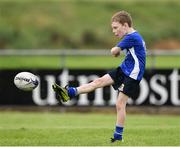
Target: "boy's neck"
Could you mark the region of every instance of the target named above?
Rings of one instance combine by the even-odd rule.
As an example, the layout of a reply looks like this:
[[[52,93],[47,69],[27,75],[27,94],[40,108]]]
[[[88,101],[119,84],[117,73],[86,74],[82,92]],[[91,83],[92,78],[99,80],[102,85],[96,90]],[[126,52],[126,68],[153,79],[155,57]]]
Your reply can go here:
[[[129,29],[128,27],[127,34],[129,34],[135,32],[135,29],[131,27]]]

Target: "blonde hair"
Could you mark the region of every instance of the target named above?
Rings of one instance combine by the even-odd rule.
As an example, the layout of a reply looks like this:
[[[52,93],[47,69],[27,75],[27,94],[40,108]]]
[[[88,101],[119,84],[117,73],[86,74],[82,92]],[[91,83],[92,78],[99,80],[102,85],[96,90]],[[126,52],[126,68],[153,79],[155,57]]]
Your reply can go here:
[[[112,22],[118,22],[122,24],[127,23],[129,27],[132,27],[132,18],[130,14],[128,12],[124,11],[120,11],[116,13],[112,16]]]

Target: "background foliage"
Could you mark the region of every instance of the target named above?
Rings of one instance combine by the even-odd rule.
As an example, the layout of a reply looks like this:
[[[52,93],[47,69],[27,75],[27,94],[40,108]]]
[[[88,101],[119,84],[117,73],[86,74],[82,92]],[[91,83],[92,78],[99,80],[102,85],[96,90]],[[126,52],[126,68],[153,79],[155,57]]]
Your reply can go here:
[[[131,12],[134,22],[134,26],[145,38],[148,48],[155,48],[158,43],[162,41],[167,42],[167,40],[172,40],[177,43],[180,37],[180,30],[177,26],[180,22],[180,1],[176,0],[154,0],[150,1],[140,0],[100,0],[96,1],[78,0],[25,0],[27,1],[19,0],[0,0],[0,48],[5,49],[9,48],[14,49],[18,49],[47,48],[51,49],[56,48],[79,48],[77,49],[86,48],[111,48],[118,41],[112,34],[110,25],[111,17],[114,13],[120,10],[125,10]]]

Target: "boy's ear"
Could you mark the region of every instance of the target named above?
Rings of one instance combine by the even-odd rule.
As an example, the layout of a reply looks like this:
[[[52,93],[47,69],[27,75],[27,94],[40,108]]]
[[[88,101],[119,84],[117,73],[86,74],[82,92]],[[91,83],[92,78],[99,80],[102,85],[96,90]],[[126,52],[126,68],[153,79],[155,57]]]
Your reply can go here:
[[[123,25],[126,27],[129,27],[128,23],[125,22]]]

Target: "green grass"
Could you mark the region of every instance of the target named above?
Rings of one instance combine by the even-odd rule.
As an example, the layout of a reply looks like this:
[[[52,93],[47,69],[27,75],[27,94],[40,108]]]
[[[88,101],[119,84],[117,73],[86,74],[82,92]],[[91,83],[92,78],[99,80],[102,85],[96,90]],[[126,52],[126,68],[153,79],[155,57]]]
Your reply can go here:
[[[58,69],[64,67],[70,68],[73,69],[77,68],[82,69],[88,68],[103,69],[109,69],[117,67],[121,62],[123,59],[123,57],[118,58],[114,58],[110,56],[102,57],[104,56],[78,56],[74,57],[70,56],[64,58],[65,60],[61,57],[56,56],[52,57],[53,56],[48,57],[46,56],[32,57],[28,57],[8,56],[10,57],[5,56],[1,56],[0,61],[0,69],[14,69],[33,68],[37,68],[44,69],[42,68],[54,69]],[[154,58],[150,57],[147,57],[147,68],[151,68],[151,67],[163,69],[161,68],[180,68],[180,60],[179,56],[158,56]]]
[[[117,145],[140,146],[176,146],[180,145],[180,135],[180,116],[156,115],[128,115],[124,134],[124,138],[125,142],[121,143],[110,144],[109,139],[112,135],[114,129],[115,119],[116,117],[114,113],[104,114],[96,113],[66,113],[34,112],[25,112],[27,113],[19,112],[0,112],[0,145],[3,146],[13,145],[22,146],[28,146],[32,145],[41,146],[64,146],[62,145],[71,146],[107,146],[111,145],[113,146]]]

